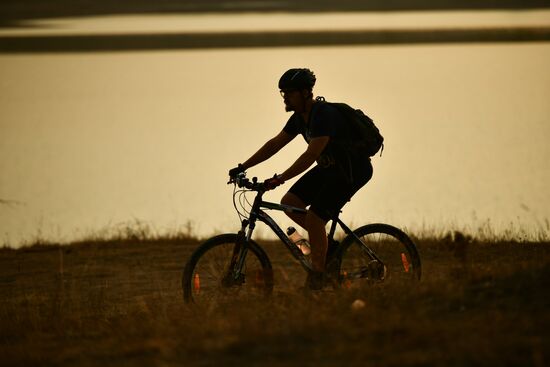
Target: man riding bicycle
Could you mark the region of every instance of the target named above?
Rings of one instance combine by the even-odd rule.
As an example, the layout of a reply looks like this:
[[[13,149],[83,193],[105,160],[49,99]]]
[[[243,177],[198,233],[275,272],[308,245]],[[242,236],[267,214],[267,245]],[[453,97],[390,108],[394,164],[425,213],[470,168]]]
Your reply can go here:
[[[320,99],[315,99],[313,93],[316,77],[310,69],[297,68],[286,71],[281,77],[278,84],[287,112],[294,111],[282,131],[263,145],[259,150],[248,159],[228,172],[231,177],[270,158],[299,134],[303,136],[308,144],[307,148],[288,169],[264,182],[266,189],[273,189],[307,170],[314,162],[318,163],[299,179],[282,198],[280,203],[304,209],[309,208],[305,214],[287,213],[289,217],[308,232],[311,248],[312,272],[308,273],[307,287],[316,291],[324,286],[328,243],[325,225],[328,220],[332,219],[360,188],[371,179],[373,171],[369,156],[362,154],[354,154],[340,143],[350,139],[343,116],[336,108]]]

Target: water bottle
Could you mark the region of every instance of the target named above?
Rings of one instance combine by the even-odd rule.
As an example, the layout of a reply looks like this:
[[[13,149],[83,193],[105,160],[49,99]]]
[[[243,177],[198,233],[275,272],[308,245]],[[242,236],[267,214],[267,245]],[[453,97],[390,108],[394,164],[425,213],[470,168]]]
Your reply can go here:
[[[288,227],[287,232],[287,234],[290,239],[293,243],[297,245],[304,255],[309,255],[311,252],[311,250],[309,242],[298,233],[294,227]]]

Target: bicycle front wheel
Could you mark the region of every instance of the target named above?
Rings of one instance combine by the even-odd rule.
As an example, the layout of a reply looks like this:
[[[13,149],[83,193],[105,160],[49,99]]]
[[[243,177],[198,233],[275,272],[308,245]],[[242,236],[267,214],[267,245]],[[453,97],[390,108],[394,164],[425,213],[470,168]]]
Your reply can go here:
[[[368,224],[357,229],[353,232],[357,237],[349,234],[342,243],[340,273],[340,284],[345,288],[349,288],[360,283],[359,280],[364,279],[388,282],[393,284],[421,280],[421,263],[419,254],[414,243],[404,232],[397,228],[386,224]]]
[[[266,254],[255,242],[251,241],[245,244],[237,244],[238,234],[223,234],[212,238],[200,245],[191,256],[184,269],[182,280],[182,285],[184,296],[184,301],[188,303],[193,302],[197,304],[209,306],[237,300],[250,300],[255,298],[264,297],[272,292],[273,286],[273,276],[271,264]],[[240,256],[245,256],[242,267],[235,266]]]

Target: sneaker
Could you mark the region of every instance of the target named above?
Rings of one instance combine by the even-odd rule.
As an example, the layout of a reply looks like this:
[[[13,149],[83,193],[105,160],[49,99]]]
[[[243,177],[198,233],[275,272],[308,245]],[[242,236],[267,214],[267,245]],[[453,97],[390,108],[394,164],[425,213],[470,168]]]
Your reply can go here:
[[[320,290],[324,287],[326,279],[326,276],[324,272],[320,272],[312,270],[308,273],[305,285],[306,289],[313,290]]]
[[[337,241],[329,239],[326,258],[326,272],[309,271],[306,281],[305,288],[309,290],[320,290],[327,285],[332,284],[333,288],[337,287],[341,261],[340,257],[335,256],[339,247],[340,243]]]

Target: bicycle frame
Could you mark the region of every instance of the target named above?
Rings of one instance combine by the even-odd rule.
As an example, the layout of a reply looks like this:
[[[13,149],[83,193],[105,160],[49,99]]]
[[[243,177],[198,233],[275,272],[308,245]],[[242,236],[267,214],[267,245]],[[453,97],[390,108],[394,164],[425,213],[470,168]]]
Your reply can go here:
[[[287,205],[264,201],[262,200],[263,192],[258,192],[251,209],[250,214],[248,219],[243,220],[240,234],[245,245],[251,238],[256,225],[256,221],[258,220],[266,224],[277,236],[285,245],[293,256],[299,261],[306,271],[311,271],[312,267],[311,262],[306,258],[302,252],[288,237],[276,222],[262,208],[290,213],[295,213],[306,214],[307,210]],[[338,224],[347,235],[353,236],[357,242],[362,244],[362,247],[373,260],[381,261],[375,253],[358,237],[354,234],[352,230],[348,227],[336,216],[332,221],[330,230],[327,237],[332,240]],[[247,251],[245,246],[239,258],[236,262],[234,270],[236,270],[235,274],[239,274],[245,259]],[[235,254],[241,249],[238,245]]]
[[[294,258],[296,258],[307,271],[312,270],[310,262],[304,255],[300,249],[291,241],[274,219],[265,212],[262,208],[285,212],[288,213],[297,213],[306,214],[306,210],[299,208],[286,205],[269,202],[262,200],[262,193],[258,193],[251,208],[250,214],[248,219],[243,220],[240,233],[246,233],[244,240],[246,242],[250,241],[258,220],[266,224],[286,246]]]

